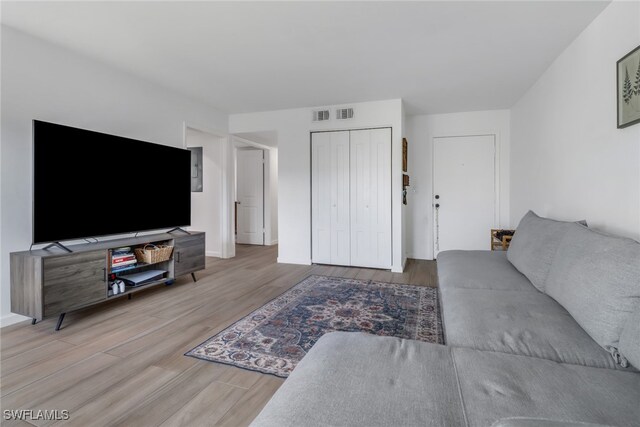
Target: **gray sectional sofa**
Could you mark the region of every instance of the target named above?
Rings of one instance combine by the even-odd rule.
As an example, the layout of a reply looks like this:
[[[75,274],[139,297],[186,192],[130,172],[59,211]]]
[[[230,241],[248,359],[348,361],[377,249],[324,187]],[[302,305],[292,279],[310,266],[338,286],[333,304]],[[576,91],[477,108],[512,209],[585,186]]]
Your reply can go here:
[[[520,223],[508,252],[474,251],[448,251],[439,254],[437,263],[446,345],[355,333],[334,332],[323,336],[303,359],[251,425],[255,427],[278,426],[464,426],[533,427],[607,425],[623,427],[640,425],[640,362],[640,242],[599,233],[579,224],[540,218],[530,211]]]

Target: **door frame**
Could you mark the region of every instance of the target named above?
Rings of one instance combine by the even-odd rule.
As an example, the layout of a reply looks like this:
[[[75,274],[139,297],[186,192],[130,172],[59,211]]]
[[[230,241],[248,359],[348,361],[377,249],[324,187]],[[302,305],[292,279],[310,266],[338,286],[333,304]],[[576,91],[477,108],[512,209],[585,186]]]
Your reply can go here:
[[[309,195],[309,208],[310,239],[309,244],[310,264],[314,266],[313,257],[313,191],[312,193],[313,184],[312,180],[313,174],[313,134],[319,133],[352,131],[390,129],[391,144],[390,149],[391,150],[390,157],[391,163],[390,180],[391,184],[390,193],[391,200],[390,207],[390,214],[391,224],[390,237],[391,265],[390,270],[393,271],[394,247],[394,236],[393,227],[394,223],[393,206],[394,197],[393,174],[394,170],[393,165],[394,158],[393,153],[393,126],[388,125],[384,126],[370,126],[350,128],[342,128],[322,130],[311,130],[309,134]]]
[[[274,171],[277,175],[277,146],[273,147],[256,142],[231,133],[230,138],[232,142],[232,150],[236,150],[240,146],[249,146],[263,150],[265,155],[264,162],[264,210],[265,246],[272,246],[278,244],[277,233],[274,233],[274,227],[273,222],[274,216],[272,210],[275,207],[277,219],[278,202],[274,202],[274,194],[276,198],[278,186],[271,181]],[[231,181],[234,191],[234,203],[235,201],[235,182]],[[234,177],[238,173],[234,171]]]
[[[237,189],[238,171],[237,165],[238,159],[238,153],[242,151],[261,151],[262,153],[262,225],[262,244],[253,244],[259,246],[267,246],[266,235],[266,217],[265,189],[265,183],[266,175],[265,164],[267,160],[266,157],[268,155],[268,151],[263,148],[259,147],[259,144],[253,144],[247,144],[252,146],[246,148],[238,147],[234,147],[235,151],[235,160],[236,164],[235,183]],[[235,243],[238,244],[236,234],[235,239]],[[235,198],[238,199],[237,190],[236,192]],[[238,203],[236,200],[233,204]]]
[[[431,182],[430,189],[431,213],[430,218],[431,224],[428,228],[429,232],[428,240],[432,259],[436,259],[435,236],[436,227],[435,214],[435,166],[436,162],[435,155],[435,147],[436,139],[441,138],[469,137],[480,136],[494,136],[494,223],[499,227],[501,224],[501,202],[500,198],[501,178],[500,169],[501,171],[501,142],[500,133],[496,130],[486,130],[488,131],[464,132],[450,132],[439,134],[433,134],[429,135],[431,163]]]

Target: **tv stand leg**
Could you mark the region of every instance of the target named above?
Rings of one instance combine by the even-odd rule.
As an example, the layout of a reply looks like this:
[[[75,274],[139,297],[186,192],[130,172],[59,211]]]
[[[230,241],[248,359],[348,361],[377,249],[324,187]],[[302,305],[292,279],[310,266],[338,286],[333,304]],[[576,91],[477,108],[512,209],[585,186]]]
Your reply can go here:
[[[66,313],[61,313],[57,322],[55,329],[55,331],[59,331],[62,323],[64,319]]]
[[[192,234],[188,231],[180,227],[176,227],[166,232],[169,234],[175,231],[180,231],[185,233],[189,235],[191,235]]]
[[[193,282],[197,282],[197,280],[195,275],[192,271],[191,276],[193,280]]]
[[[37,319],[35,318],[33,318],[31,324],[34,325],[37,323]]]
[[[72,253],[73,251],[63,245],[59,242],[54,242],[44,247],[43,250],[48,250],[48,249],[53,247],[57,247],[69,253]]]

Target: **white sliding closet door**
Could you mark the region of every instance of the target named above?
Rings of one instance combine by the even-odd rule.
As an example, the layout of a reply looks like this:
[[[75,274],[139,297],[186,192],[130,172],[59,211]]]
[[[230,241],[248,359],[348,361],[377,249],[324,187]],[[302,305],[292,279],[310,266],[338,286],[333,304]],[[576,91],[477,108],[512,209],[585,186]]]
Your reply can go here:
[[[351,217],[350,226],[351,265],[386,269],[391,268],[392,257],[391,240],[391,129],[372,129],[370,130],[359,130],[350,132],[350,157]]]
[[[325,132],[312,134],[312,261],[316,263],[342,265],[350,265],[350,216],[349,195],[350,191],[349,182],[349,131],[340,132]]]

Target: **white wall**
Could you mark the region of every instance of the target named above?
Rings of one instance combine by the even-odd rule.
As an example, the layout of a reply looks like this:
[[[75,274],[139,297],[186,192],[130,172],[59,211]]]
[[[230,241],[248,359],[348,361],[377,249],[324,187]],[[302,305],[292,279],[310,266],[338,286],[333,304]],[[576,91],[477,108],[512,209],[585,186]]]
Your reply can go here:
[[[190,230],[204,231],[206,233],[205,244],[206,256],[221,257],[222,252],[221,248],[222,242],[221,230],[222,198],[222,146],[225,142],[223,138],[198,130],[187,128],[185,138],[187,147],[203,147],[202,171],[203,177],[203,192],[191,192],[191,223]]]
[[[526,211],[531,209],[542,215],[565,220],[586,219],[591,227],[640,239],[640,124],[620,130],[616,128],[616,61],[640,44],[640,2],[612,2],[556,60],[512,110],[512,153],[511,218],[514,226]]]
[[[409,258],[424,259],[433,259],[432,160],[433,137],[487,134],[495,134],[498,148],[499,200],[500,204],[498,225],[505,228],[510,226],[509,217],[509,184],[510,168],[509,161],[510,139],[510,110],[493,110],[487,111],[411,116],[407,117],[408,165],[411,185],[408,190],[407,223],[407,250]]]
[[[233,133],[275,130],[278,135],[278,237],[279,251],[278,262],[284,263],[307,264],[311,263],[310,184],[310,132],[318,130],[337,130],[374,127],[392,127],[392,149],[393,163],[392,167],[393,261],[393,271],[402,271],[403,246],[401,193],[402,189],[401,154],[402,126],[402,100],[393,100],[320,107],[330,109],[331,117],[335,117],[335,109],[341,107],[354,107],[354,119],[339,121],[333,119],[326,122],[312,122],[312,110],[317,108],[305,108],[254,113],[229,115],[229,131]]]
[[[227,115],[158,86],[69,51],[2,26],[2,54],[1,145],[2,156],[1,173],[1,189],[2,207],[0,223],[1,236],[0,319],[4,325],[20,317],[10,317],[9,252],[28,249],[31,242],[32,158],[32,143],[31,128],[33,118],[174,146],[183,147],[184,121],[225,132],[227,127]]]

